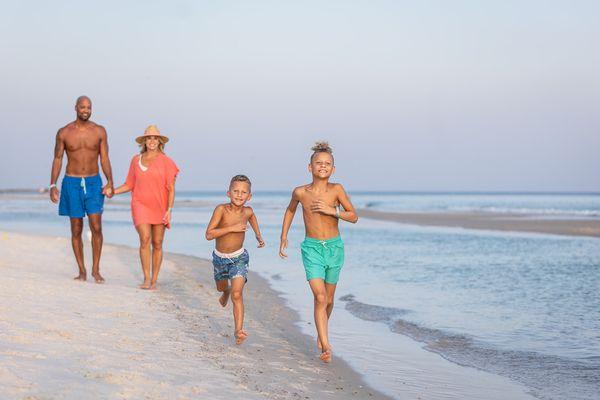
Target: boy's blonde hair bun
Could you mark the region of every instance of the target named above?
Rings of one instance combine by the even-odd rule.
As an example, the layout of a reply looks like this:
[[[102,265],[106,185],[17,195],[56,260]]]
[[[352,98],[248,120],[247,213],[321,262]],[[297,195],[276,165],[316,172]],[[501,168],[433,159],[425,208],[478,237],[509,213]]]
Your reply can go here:
[[[333,153],[332,149],[327,141],[319,141],[315,143],[315,144],[311,149],[313,152],[310,158],[311,163],[312,162],[315,155],[321,153],[326,153],[331,155],[331,156],[333,160]]]
[[[326,152],[330,154],[332,154],[332,149],[327,141],[319,141],[315,143],[315,145],[310,149],[315,153]]]

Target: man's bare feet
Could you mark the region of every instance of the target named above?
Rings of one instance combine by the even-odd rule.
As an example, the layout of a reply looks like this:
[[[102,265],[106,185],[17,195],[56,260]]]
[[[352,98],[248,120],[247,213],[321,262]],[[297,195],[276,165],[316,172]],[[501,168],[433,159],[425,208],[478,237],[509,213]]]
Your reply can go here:
[[[227,305],[230,294],[230,290],[228,289],[229,290],[225,290],[219,299],[219,302],[223,308],[224,307]]]
[[[92,273],[92,275],[95,281],[95,283],[100,284],[104,283],[105,281],[103,277],[101,276],[99,272],[95,272],[97,273]]]
[[[242,329],[241,329],[235,332],[236,341],[236,344],[239,345],[241,344],[247,339],[248,335],[246,331]]]
[[[142,289],[146,290],[150,289],[151,285],[151,283],[146,281],[144,281],[140,286],[139,284],[139,288]]]
[[[332,351],[331,347],[330,347],[321,352],[320,359],[325,363],[330,363],[332,360]]]
[[[87,279],[86,273],[80,273],[79,275],[73,278],[75,280],[84,281],[88,280]]]

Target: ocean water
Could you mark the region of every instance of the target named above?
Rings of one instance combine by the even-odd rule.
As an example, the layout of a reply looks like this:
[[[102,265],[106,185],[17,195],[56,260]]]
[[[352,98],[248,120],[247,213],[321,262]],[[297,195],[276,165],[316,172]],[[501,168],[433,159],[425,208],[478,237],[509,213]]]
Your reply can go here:
[[[402,360],[393,347],[393,335],[406,335],[418,341],[427,349],[455,363],[480,369],[510,378],[526,386],[532,394],[541,399],[599,399],[600,385],[600,239],[592,238],[441,228],[426,228],[364,219],[357,224],[342,224],[341,229],[346,246],[346,261],[336,295],[336,307],[331,321],[333,345],[341,341],[342,356],[366,376],[367,380],[383,391],[398,397],[402,392],[401,379],[393,367]],[[566,194],[354,193],[351,198],[357,207],[403,212],[441,212],[464,211],[521,213],[541,218],[600,218],[600,194]],[[277,258],[278,242],[283,211],[289,200],[289,193],[257,192],[251,202],[268,245],[263,249],[256,249],[252,233],[246,236],[251,258],[251,268],[266,278],[301,315],[300,327],[312,335],[312,299],[304,277],[299,252],[303,231],[299,210],[289,235],[289,260]],[[214,205],[226,200],[224,193],[180,192],[174,215],[174,224],[166,239],[166,250],[208,258],[214,244],[203,238]],[[0,200],[0,229],[69,236],[67,221],[56,215],[56,206],[35,195],[12,196]],[[126,196],[118,201],[107,201],[104,222],[105,242],[137,246],[137,236],[131,224],[128,202]],[[361,326],[368,322],[373,329],[359,332],[352,321]],[[385,349],[377,346],[385,335]],[[365,350],[378,356],[365,357]]]
[[[406,193],[391,192],[375,194],[359,192],[353,196],[354,201],[358,207],[386,211],[409,212],[485,212],[523,214],[548,217],[600,217],[600,196],[594,193],[582,194],[558,193],[554,194],[542,193]]]

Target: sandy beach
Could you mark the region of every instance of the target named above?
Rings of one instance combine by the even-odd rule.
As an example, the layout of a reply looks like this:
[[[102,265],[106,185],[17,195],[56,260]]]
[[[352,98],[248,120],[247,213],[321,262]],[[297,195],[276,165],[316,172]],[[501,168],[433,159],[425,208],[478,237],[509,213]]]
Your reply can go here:
[[[408,337],[388,333],[381,338],[384,342],[392,337],[400,362],[395,368],[401,377],[403,390],[389,397],[374,389],[339,356],[328,366],[319,361],[313,338],[302,333],[298,326],[298,314],[286,306],[280,296],[257,274],[251,271],[245,296],[246,308],[246,328],[251,336],[241,347],[233,344],[231,309],[218,306],[212,278],[212,268],[206,260],[186,255],[166,253],[160,280],[160,291],[152,292],[137,289],[139,273],[137,249],[118,245],[104,245],[101,271],[108,280],[104,285],[74,281],[75,269],[68,239],[0,231],[0,349],[0,394],[9,399],[141,399],[241,398],[248,399],[441,399],[504,399],[507,394],[513,399],[531,400],[524,387],[500,376],[454,364],[423,348]],[[86,260],[90,257],[89,243],[85,243]],[[350,314],[340,312],[340,318]]]
[[[137,289],[139,271],[137,249],[105,244],[102,260],[102,272],[107,279],[106,285],[71,280],[75,272],[69,241],[65,238],[33,236],[0,232],[0,359],[0,391],[2,398],[19,399],[142,399],[240,398],[249,399],[385,399],[389,398],[368,387],[344,361],[336,357],[331,365],[324,365],[318,359],[312,338],[302,334],[294,324],[298,318],[256,273],[252,273],[245,297],[247,306],[246,325],[250,338],[241,346],[233,345],[231,309],[218,306],[212,280],[212,267],[203,259],[167,253],[161,274],[161,291],[151,292]],[[86,243],[86,259],[90,260],[89,247]]]
[[[524,215],[491,213],[456,213],[446,212],[408,213],[388,212],[362,209],[357,212],[362,217],[408,224],[426,226],[455,227],[470,229],[541,233],[563,235],[600,237],[600,219],[580,219],[566,218],[542,219],[538,217]]]

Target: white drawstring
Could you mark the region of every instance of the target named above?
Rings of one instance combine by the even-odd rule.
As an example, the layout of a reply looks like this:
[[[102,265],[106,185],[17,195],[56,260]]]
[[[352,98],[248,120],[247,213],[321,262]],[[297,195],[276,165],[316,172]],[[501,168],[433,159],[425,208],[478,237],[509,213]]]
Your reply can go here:
[[[80,185],[83,189],[84,194],[87,194],[86,190],[86,186],[85,177],[84,179],[82,176]]]

